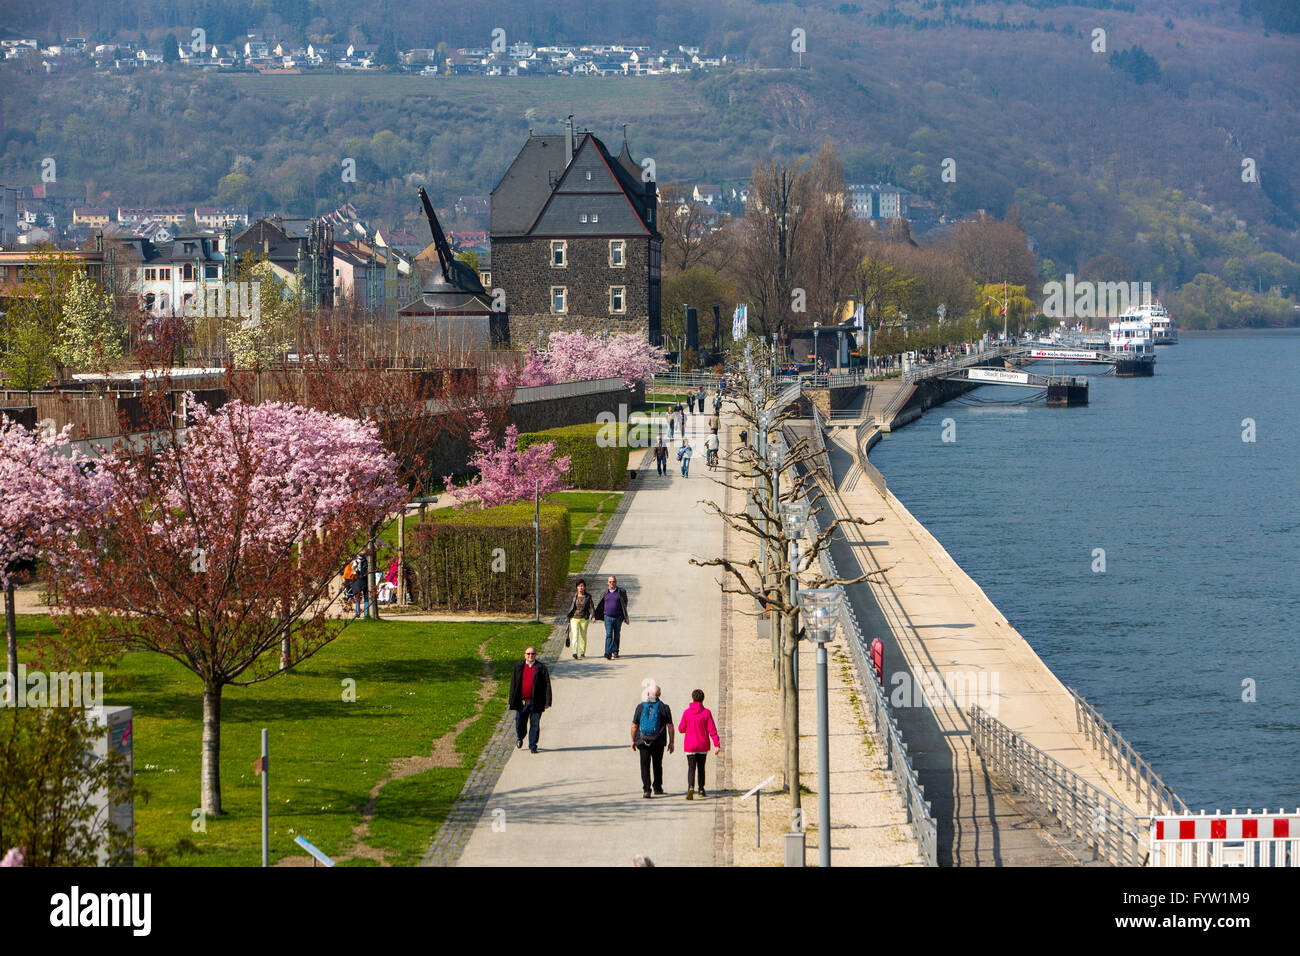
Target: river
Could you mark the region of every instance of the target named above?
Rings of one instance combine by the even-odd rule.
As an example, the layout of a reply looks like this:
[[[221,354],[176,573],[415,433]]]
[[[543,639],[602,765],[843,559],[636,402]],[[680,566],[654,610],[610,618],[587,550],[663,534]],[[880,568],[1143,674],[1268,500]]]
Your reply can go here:
[[[1182,333],[1180,345],[1160,348],[1154,378],[1094,377],[1088,408],[963,404],[975,400],[1022,400],[1027,390],[989,386],[926,412],[922,419],[885,438],[870,454],[896,496],[930,530],[1061,679],[1095,704],[1192,809],[1300,808],[1300,383],[1300,330]],[[1096,367],[1057,367],[1058,371],[1096,373]]]

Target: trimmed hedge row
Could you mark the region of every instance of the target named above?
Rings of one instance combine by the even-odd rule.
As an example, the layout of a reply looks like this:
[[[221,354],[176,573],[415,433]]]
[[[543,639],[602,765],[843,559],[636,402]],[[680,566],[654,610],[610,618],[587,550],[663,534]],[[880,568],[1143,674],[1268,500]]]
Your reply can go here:
[[[534,539],[532,502],[520,502],[477,511],[444,508],[433,510],[412,532],[406,552],[414,573],[413,598],[422,609],[506,613],[529,612],[534,608]],[[571,535],[569,510],[561,505],[543,503],[540,510],[541,549],[540,558],[541,607],[546,608],[567,579]]]
[[[567,478],[568,484],[575,489],[616,490],[626,486],[630,451],[627,445],[627,429],[625,425],[589,423],[518,435],[518,446],[521,451],[529,446],[547,442],[555,443],[555,457],[570,456],[571,468]],[[616,443],[603,448],[597,439],[604,428],[607,441],[616,427],[617,431]]]

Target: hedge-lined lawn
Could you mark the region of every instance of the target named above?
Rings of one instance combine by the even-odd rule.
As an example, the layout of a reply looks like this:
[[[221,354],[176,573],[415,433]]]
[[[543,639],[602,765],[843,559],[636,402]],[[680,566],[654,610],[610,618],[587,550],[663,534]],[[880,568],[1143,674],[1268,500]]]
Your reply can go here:
[[[569,508],[572,543],[569,566],[569,574],[576,574],[581,572],[601,535],[609,519],[622,497],[622,492],[595,492],[572,491],[553,493],[548,499]]]
[[[388,776],[394,758],[429,757],[433,743],[475,713],[484,666],[477,649],[484,644],[499,686],[480,716],[454,739],[458,766],[436,767],[390,783],[379,792],[365,845],[386,852],[391,865],[415,865],[421,859],[504,710],[510,669],[528,644],[546,640],[549,624],[362,622],[349,625],[338,639],[288,673],[248,688],[227,688],[223,697],[221,777],[224,816],[208,820],[206,833],[194,832],[192,812],[199,804],[201,702],[199,681],[177,663],[158,654],[132,653],[106,678],[105,703],[133,705],[136,783],[150,792],[135,804],[137,865],[257,866],[260,862],[260,779],[253,772],[263,726],[270,730],[271,860],[303,855],[293,838],[301,834],[329,855],[339,857],[353,847],[352,829],[362,822],[371,787]],[[20,640],[29,645],[35,630],[54,633],[48,616],[19,617]],[[356,680],[356,702],[342,700],[346,679]],[[373,861],[356,856],[343,865],[373,865]]]

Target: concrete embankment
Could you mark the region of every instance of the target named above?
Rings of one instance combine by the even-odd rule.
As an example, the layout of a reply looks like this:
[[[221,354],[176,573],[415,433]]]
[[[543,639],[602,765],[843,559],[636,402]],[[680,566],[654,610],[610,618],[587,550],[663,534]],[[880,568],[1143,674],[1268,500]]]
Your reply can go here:
[[[881,570],[880,579],[846,589],[867,635],[883,640],[885,686],[937,821],[940,865],[1072,865],[1079,847],[1040,826],[988,776],[971,740],[969,709],[976,704],[1089,782],[1128,806],[1135,802],[1119,778],[1077,729],[1073,700],[1066,688],[977,585],[890,491],[854,443],[869,447],[879,441],[883,426],[832,430],[828,445],[836,489],[829,503],[838,516],[854,516],[877,522],[869,526],[845,526],[832,551],[841,572],[847,576]],[[888,419],[894,428],[941,400],[952,385],[967,390],[963,383],[935,383],[936,389],[917,388]]]

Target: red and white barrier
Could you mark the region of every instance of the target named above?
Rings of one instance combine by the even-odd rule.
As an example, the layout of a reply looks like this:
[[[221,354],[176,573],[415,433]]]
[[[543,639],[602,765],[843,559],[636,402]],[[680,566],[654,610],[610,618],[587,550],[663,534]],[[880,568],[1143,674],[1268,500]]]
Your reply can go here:
[[[1262,811],[1258,813],[1249,810],[1244,812],[1152,817],[1149,866],[1202,866],[1289,867],[1300,866],[1300,810],[1292,813]]]

